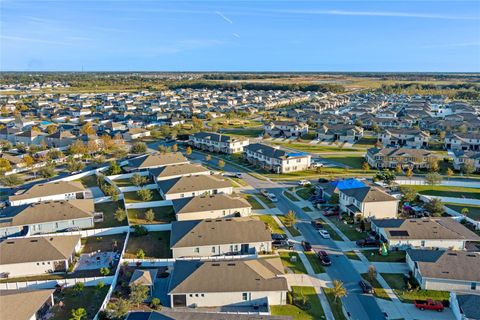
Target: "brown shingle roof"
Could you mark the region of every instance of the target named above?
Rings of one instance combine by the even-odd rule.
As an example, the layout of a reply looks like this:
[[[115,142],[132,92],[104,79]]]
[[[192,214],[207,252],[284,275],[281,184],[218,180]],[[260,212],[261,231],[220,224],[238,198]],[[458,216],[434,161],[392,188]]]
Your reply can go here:
[[[29,319],[34,315],[52,295],[55,289],[45,289],[43,290],[10,290],[0,291],[0,319],[5,320],[12,320]]]
[[[221,176],[205,175],[199,175],[195,176],[187,176],[166,180],[160,181],[158,184],[161,190],[166,194],[171,194],[188,192],[204,190],[216,189],[221,188],[227,188],[232,186],[230,182],[224,180]]]
[[[239,197],[233,197],[228,195],[222,194],[217,194],[213,195],[203,196],[199,196],[188,198],[184,198],[172,201],[176,214],[200,212],[217,210],[221,210],[243,208],[247,208],[251,207],[247,200]]]
[[[34,185],[29,189],[22,193],[11,196],[9,198],[10,201],[14,201],[27,199],[41,197],[71,193],[80,192],[86,190],[82,183],[79,181],[57,181],[59,182],[54,182]]]

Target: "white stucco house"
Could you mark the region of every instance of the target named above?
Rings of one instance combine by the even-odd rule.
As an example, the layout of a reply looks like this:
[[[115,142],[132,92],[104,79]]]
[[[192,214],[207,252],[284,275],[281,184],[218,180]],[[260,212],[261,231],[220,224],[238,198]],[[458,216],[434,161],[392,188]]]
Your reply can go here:
[[[9,197],[9,204],[12,206],[16,206],[47,201],[55,201],[81,199],[87,199],[87,190],[80,181],[57,181],[55,182],[37,184],[26,190],[21,190],[14,195]]]

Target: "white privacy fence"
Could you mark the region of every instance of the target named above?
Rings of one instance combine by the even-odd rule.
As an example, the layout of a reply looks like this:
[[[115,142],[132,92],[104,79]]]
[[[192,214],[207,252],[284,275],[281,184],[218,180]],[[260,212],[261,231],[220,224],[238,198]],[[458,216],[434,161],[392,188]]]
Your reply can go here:
[[[158,189],[158,185],[156,184],[147,184],[149,185],[139,186],[133,186],[119,187],[120,191],[123,192],[132,192],[137,191],[143,189],[150,189],[148,190]]]
[[[172,206],[172,200],[161,200],[157,201],[142,202],[130,203],[125,203],[126,209],[135,209],[148,208],[159,207]]]
[[[140,259],[122,259],[121,262],[128,262],[129,266],[135,266],[139,264],[145,267],[151,267],[172,266],[175,261],[187,260],[188,261],[228,261],[242,259],[252,258],[256,258],[258,256],[255,254],[248,254],[246,255],[213,256],[211,257],[188,257],[176,258]]]
[[[82,282],[86,286],[96,286],[99,282],[103,282],[105,284],[111,284],[115,276],[107,276],[105,277],[88,277],[82,278],[60,279],[44,280],[24,281],[5,283],[0,283],[0,290],[9,290],[30,289],[28,290],[37,289],[49,289],[54,288],[58,285],[63,285],[67,287],[73,286],[77,283]]]

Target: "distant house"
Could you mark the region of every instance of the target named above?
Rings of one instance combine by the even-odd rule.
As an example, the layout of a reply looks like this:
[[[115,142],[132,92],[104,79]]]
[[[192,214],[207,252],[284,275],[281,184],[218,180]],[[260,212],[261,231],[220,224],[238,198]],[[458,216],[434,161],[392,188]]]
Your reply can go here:
[[[179,199],[173,201],[173,205],[175,212],[177,221],[221,218],[230,217],[241,216],[243,217],[251,215],[251,206],[246,199],[238,197],[234,197],[224,194],[211,194]]]
[[[170,245],[174,258],[187,257],[204,257],[224,255],[243,254],[255,254],[263,251],[268,252],[272,250],[272,242],[271,233],[263,221],[251,218],[225,218],[223,219],[212,219],[181,221],[173,221],[172,226]]]
[[[71,144],[78,138],[69,131],[65,130],[61,131],[58,131],[45,137],[45,141],[47,145],[47,146],[57,148],[66,147],[71,145]]]
[[[170,153],[157,153],[145,155],[135,158],[128,160],[128,164],[122,168],[130,172],[146,170],[163,167],[170,165],[187,164],[190,162],[185,158],[182,153],[178,152]]]
[[[476,133],[463,133],[457,132],[459,133],[450,133],[445,136],[445,148],[448,150],[467,150],[480,151],[480,134]]]
[[[170,165],[166,166],[152,169],[149,170],[151,175],[153,176],[156,182],[180,177],[184,176],[199,175],[210,175],[210,170],[198,164],[184,163],[186,164]]]
[[[406,255],[406,261],[409,268],[413,275],[419,283],[421,288],[427,290],[455,291],[466,292],[478,292],[480,289],[480,253],[475,252],[444,250],[416,250],[408,249]]]
[[[430,133],[416,129],[409,129],[403,128],[401,129],[386,129],[382,132],[378,134],[378,141],[382,143],[386,146],[394,146],[412,148],[420,149],[428,147],[430,138]]]
[[[74,261],[75,255],[80,250],[81,244],[79,235],[73,236],[55,236],[37,237],[15,238],[8,239],[0,243],[0,252],[3,252],[0,256],[0,275],[11,277],[17,277],[39,275],[55,272],[65,272]]]
[[[266,170],[275,172],[276,173],[284,173],[307,170],[311,164],[311,157],[309,154],[301,152],[289,152],[282,150],[277,147],[274,147],[262,144],[255,143],[246,147],[244,155],[247,161]]]
[[[333,141],[333,142],[337,141],[340,143],[355,143],[363,137],[363,128],[353,125],[337,124],[339,125],[324,125],[317,129],[317,139],[323,141]]]
[[[327,186],[322,189],[324,193],[327,197],[331,197],[334,193],[339,195],[341,190],[345,190],[355,188],[359,188],[367,186],[364,182],[353,178],[348,178],[350,179],[334,180],[329,182]]]
[[[87,191],[80,181],[58,181],[49,183],[37,184],[26,190],[21,190],[14,195],[9,197],[9,204],[12,206],[16,206],[40,202],[81,199],[87,199]]]
[[[146,129],[140,128],[131,128],[123,134],[123,139],[124,137],[125,141],[130,141],[138,139],[145,137],[149,137],[150,135],[150,131]]]
[[[247,260],[234,260],[205,262],[199,261],[179,260],[175,262],[168,289],[168,294],[170,298],[170,304],[173,308],[196,307],[216,307],[236,305],[241,306],[285,305],[288,288],[287,280],[283,277],[284,267],[279,257],[268,258]]]
[[[450,307],[455,317],[455,320],[476,320],[480,319],[480,308],[478,307],[480,304],[480,293],[468,293],[450,291]]]
[[[15,135],[15,143],[18,144],[30,145],[31,144],[40,145],[42,141],[44,141],[46,134],[42,132],[30,129],[19,133]]]
[[[55,289],[42,289],[40,290],[6,290],[0,291],[0,318],[3,320],[18,320],[22,319],[37,320],[45,319],[45,317],[54,304],[53,294]]]
[[[344,189],[339,191],[339,204],[341,210],[353,216],[360,215],[365,218],[370,219],[374,218],[378,219],[387,218],[396,218],[398,211],[398,206],[399,200],[376,187],[368,186],[363,187]]]
[[[264,125],[264,130],[267,135],[274,137],[300,137],[306,135],[308,132],[309,127],[308,124],[302,122],[282,121],[273,121]]]
[[[378,169],[387,168],[396,168],[398,164],[403,169],[409,168],[414,169],[428,169],[434,161],[439,160],[435,153],[422,149],[392,148],[381,148],[383,149],[374,148],[368,149],[365,157],[370,166],[370,167]]]
[[[166,200],[171,200],[204,195],[213,194],[230,194],[233,192],[233,188],[230,182],[225,180],[220,176],[206,175],[197,175],[193,176],[186,176],[160,181],[158,183],[161,195]]]
[[[249,145],[249,140],[244,138],[237,138],[229,136],[216,133],[206,132],[201,132],[190,135],[189,139],[189,143],[194,146],[203,150],[207,150],[211,152],[219,152],[229,154],[238,153],[243,152],[245,146]]]
[[[453,166],[455,170],[462,170],[464,166],[468,164],[472,165],[475,171],[480,171],[480,151],[462,150],[455,150],[453,153]]]
[[[82,200],[58,201],[43,202],[28,204],[10,207],[0,210],[0,238],[15,236],[53,233],[71,228],[85,229],[94,227],[95,218],[94,216],[95,212],[93,200],[88,199]]]
[[[371,222],[371,227],[380,237],[380,239],[388,243],[389,247],[408,248],[436,248],[445,249],[464,250],[465,246],[468,241],[480,241],[480,237],[452,218],[445,217],[443,218],[429,218],[407,219],[385,219],[381,220],[373,219]]]

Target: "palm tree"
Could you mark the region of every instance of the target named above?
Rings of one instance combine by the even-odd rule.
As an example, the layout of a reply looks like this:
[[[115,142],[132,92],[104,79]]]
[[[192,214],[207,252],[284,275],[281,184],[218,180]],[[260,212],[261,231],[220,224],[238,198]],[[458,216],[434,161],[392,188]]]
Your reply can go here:
[[[333,291],[335,299],[335,303],[337,300],[337,298],[342,298],[346,296],[347,295],[347,291],[343,285],[343,282],[342,282],[338,280],[334,280],[333,283]]]

